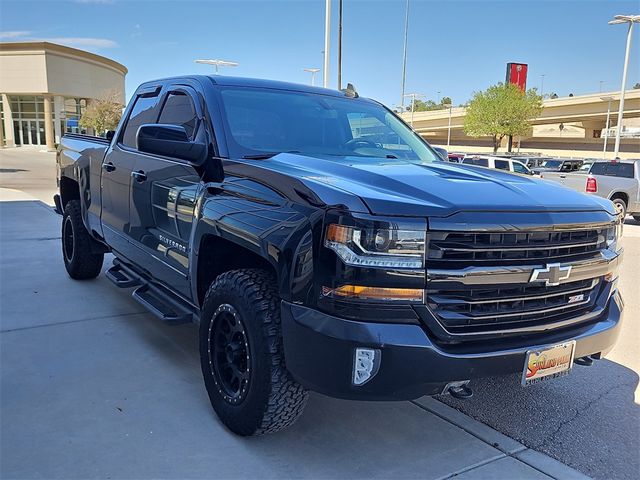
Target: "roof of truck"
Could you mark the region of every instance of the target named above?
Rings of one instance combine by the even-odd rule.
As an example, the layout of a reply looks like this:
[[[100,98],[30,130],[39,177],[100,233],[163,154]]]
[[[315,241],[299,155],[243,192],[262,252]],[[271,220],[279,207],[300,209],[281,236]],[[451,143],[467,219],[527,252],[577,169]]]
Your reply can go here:
[[[216,75],[209,75],[209,77],[214,84],[225,86],[239,86],[248,87],[267,88],[296,91],[344,97],[345,93],[341,91],[320,87],[305,85],[296,83],[272,80],[251,78]]]

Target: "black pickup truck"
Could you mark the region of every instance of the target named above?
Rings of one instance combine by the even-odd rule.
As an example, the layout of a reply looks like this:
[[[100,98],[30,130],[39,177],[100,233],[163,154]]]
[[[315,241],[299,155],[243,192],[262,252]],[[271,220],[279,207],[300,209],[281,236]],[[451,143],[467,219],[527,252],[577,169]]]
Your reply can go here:
[[[169,323],[199,322],[201,369],[213,409],[231,430],[242,435],[274,432],[292,423],[303,411],[308,390],[342,398],[364,400],[403,400],[448,392],[460,398],[472,394],[468,381],[485,376],[520,372],[523,387],[568,373],[574,363],[588,365],[611,350],[620,329],[623,303],[617,289],[620,220],[611,202],[535,179],[445,161],[392,112],[377,102],[359,97],[354,88],[337,91],[278,82],[214,76],[190,76],[147,82],[138,88],[110,140],[74,135],[64,136],[57,155],[59,191],[55,198],[57,212],[62,214],[62,253],[68,274],[76,280],[99,276],[106,252],[116,257],[105,275],[119,287],[134,288],[133,297],[157,316]]]

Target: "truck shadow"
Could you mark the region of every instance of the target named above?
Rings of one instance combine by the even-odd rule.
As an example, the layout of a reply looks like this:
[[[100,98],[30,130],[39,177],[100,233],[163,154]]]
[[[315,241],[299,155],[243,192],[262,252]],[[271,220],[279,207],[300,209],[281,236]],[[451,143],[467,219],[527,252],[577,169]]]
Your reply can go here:
[[[517,440],[529,447],[547,454],[595,478],[633,478],[639,467],[638,458],[631,453],[640,451],[640,407],[633,398],[640,378],[634,371],[620,364],[604,359],[587,368],[576,366],[568,377],[526,388],[519,387],[519,375],[488,378],[474,382],[474,397],[463,402],[448,396],[436,397],[441,401]],[[378,475],[383,471],[390,475],[397,466],[421,464],[425,459],[435,459],[460,447],[454,443],[460,440],[449,431],[457,428],[419,409],[409,402],[355,402],[332,399],[318,394],[311,394],[305,413],[293,427],[268,437],[237,438],[258,459],[271,462],[275,456],[279,462],[289,466],[292,476],[344,475],[347,470],[357,476]],[[185,373],[196,382],[201,382],[197,341],[197,327],[193,325],[169,327],[150,318],[150,322],[136,323],[152,346],[162,350],[185,368]],[[210,408],[203,386],[203,415],[209,415],[214,422],[224,428]],[[166,352],[167,339],[179,348],[174,353]]]
[[[520,387],[520,375],[487,378],[473,382],[474,396],[470,399],[462,401],[449,396],[438,396],[439,400],[486,424],[529,447],[553,457],[595,478],[635,478],[640,467],[640,407],[636,400],[639,378],[636,372],[618,363],[605,359],[589,367],[575,366],[569,376],[526,388]]]

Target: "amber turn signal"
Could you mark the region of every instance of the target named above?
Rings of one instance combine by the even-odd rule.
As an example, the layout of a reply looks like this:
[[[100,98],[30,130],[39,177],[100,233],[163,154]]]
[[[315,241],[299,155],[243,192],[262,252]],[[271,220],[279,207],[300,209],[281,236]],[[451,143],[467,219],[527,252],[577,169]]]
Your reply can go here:
[[[391,300],[414,301],[422,301],[423,297],[423,289],[417,289],[395,288],[373,287],[350,285],[345,285],[335,288],[323,287],[323,296],[330,296],[348,298],[357,298],[371,300]]]

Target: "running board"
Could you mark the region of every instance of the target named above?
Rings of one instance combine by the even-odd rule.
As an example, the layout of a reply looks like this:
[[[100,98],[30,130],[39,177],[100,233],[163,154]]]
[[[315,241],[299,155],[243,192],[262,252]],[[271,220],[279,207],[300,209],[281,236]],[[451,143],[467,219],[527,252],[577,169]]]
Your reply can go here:
[[[139,277],[117,260],[114,260],[113,266],[106,271],[105,274],[107,278],[120,288],[128,288],[140,285],[142,283]]]
[[[192,311],[186,304],[170,294],[150,284],[143,284],[134,290],[132,297],[152,313],[162,320],[173,325],[174,325],[194,322],[194,316]]]

